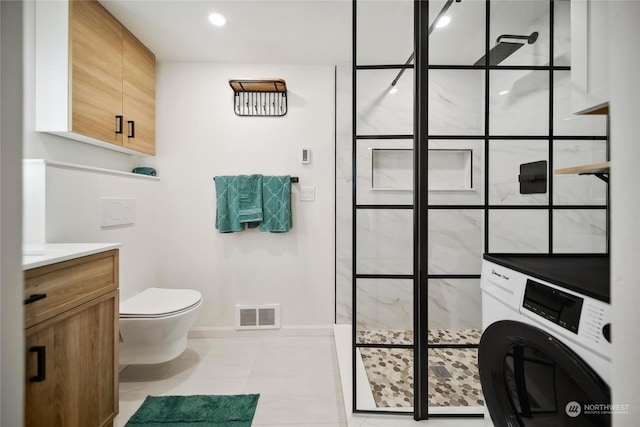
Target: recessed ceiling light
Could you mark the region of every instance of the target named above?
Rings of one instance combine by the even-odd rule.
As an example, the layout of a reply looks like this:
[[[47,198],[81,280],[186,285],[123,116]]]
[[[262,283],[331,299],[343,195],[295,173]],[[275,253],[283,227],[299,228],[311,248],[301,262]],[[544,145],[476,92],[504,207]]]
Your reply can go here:
[[[442,28],[446,26],[451,22],[451,18],[448,16],[442,16],[438,21],[436,24],[436,28]]]
[[[507,90],[503,90],[499,92],[498,91],[498,95],[502,96],[507,94],[511,91]]]
[[[227,21],[225,17],[222,14],[218,13],[211,13],[208,18],[211,23],[215,26],[223,26],[225,25]]]

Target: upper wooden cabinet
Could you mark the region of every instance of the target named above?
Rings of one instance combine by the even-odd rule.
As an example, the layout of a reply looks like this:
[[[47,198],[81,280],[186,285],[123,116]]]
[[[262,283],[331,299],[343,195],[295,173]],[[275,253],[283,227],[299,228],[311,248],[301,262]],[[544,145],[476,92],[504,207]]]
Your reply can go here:
[[[71,1],[70,22],[71,110],[70,131],[122,146],[122,133],[116,133],[117,124],[116,116],[122,116],[123,90],[123,35],[122,26],[112,15],[96,2],[90,1]]]
[[[125,120],[125,132],[124,146],[131,149],[149,154],[155,154],[155,55],[124,27],[123,32],[123,112]]]
[[[96,0],[72,0],[68,1],[36,1],[36,130],[52,133],[100,146],[132,154],[155,154],[155,55],[140,42]]]
[[[571,0],[571,70],[572,92],[572,111],[577,114],[607,114],[609,97],[608,48],[608,2],[601,0]]]

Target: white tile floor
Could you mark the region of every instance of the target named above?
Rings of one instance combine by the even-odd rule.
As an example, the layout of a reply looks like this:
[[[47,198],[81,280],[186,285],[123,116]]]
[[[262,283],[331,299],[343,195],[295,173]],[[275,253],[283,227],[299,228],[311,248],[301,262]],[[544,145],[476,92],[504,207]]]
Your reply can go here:
[[[252,426],[371,427],[392,427],[413,426],[426,424],[432,427],[484,427],[482,419],[433,419],[417,423],[409,416],[353,415],[345,410],[334,336],[269,336],[251,337],[237,337],[189,339],[187,350],[175,360],[163,364],[130,366],[120,373],[120,413],[114,422],[115,427],[123,427],[147,395],[222,394],[261,393]]]
[[[178,358],[164,364],[128,366],[120,375],[120,413],[113,424],[117,427],[123,427],[147,395],[220,394],[260,393],[260,397],[252,426],[292,426],[347,427],[336,358],[335,348],[332,336],[308,336],[300,337],[266,336],[262,337],[231,337],[188,340],[188,349]]]

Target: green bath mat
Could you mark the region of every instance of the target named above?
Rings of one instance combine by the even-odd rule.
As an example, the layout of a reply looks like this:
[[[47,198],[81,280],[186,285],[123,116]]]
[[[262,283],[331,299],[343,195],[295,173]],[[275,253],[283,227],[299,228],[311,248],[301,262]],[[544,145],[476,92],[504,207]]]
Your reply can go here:
[[[245,395],[202,395],[180,396],[148,396],[141,406],[129,420],[125,427],[250,427],[255,412],[259,394],[249,394]]]

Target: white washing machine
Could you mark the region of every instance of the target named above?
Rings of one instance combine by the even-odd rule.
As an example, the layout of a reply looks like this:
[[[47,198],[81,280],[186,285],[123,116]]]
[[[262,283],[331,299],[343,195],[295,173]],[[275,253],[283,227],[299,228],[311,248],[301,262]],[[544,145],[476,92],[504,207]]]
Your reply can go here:
[[[609,302],[609,260],[607,256],[575,256],[485,255],[481,279],[483,322],[483,333],[478,350],[479,368],[487,412],[492,416],[485,415],[486,424],[499,427],[532,426],[556,427],[565,426],[588,427],[606,427],[611,425],[610,387],[611,377],[611,310]]]

